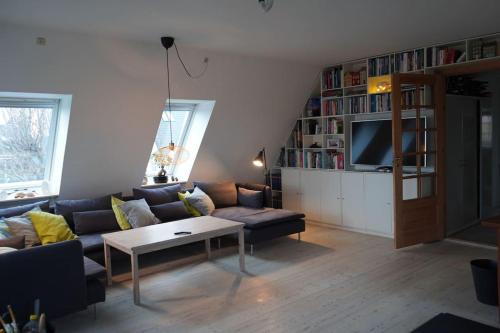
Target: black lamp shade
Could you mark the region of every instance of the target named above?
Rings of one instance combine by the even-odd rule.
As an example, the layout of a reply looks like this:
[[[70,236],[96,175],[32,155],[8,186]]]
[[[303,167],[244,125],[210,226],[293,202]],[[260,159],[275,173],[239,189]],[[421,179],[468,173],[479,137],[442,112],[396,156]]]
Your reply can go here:
[[[262,167],[266,168],[266,162],[265,149],[263,148],[258,154],[253,161],[253,164],[258,167]]]

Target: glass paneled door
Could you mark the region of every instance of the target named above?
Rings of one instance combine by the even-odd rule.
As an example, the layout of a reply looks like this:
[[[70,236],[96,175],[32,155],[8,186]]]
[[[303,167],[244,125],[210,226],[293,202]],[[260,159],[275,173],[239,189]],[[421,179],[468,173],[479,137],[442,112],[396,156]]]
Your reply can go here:
[[[394,198],[395,248],[400,248],[416,244],[441,240],[444,236],[445,217],[444,212],[445,186],[444,173],[444,111],[445,81],[443,77],[438,75],[418,74],[397,74],[391,75],[392,101],[392,115]]]

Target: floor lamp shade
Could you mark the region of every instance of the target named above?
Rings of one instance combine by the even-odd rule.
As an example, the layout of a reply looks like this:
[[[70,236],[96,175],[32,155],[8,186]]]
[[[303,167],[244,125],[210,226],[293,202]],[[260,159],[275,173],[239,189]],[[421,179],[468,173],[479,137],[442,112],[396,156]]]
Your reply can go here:
[[[253,161],[253,164],[258,167],[262,167],[267,168],[266,161],[265,148],[263,148],[258,154]]]

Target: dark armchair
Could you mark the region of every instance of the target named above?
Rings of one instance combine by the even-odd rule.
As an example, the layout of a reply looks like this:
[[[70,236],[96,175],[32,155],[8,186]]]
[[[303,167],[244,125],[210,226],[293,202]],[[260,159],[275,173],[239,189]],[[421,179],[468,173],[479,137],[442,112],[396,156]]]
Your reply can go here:
[[[87,277],[85,272],[83,252],[81,243],[76,240],[53,244],[25,249],[0,255],[0,309],[3,311],[9,303],[12,306],[19,321],[25,321],[33,311],[33,301],[38,298],[41,305],[41,312],[45,313],[50,320],[70,313],[86,309],[90,304],[88,295],[93,303],[104,300],[104,286]]]

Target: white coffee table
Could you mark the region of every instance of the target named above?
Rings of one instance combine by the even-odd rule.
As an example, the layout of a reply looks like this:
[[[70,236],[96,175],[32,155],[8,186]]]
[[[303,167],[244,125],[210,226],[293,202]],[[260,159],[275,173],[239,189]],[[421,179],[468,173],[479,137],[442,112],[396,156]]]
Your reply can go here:
[[[110,253],[110,246],[131,255],[131,265],[134,301],[136,305],[140,304],[139,278],[138,257],[139,255],[199,241],[205,240],[206,252],[209,259],[211,255],[210,240],[212,238],[235,233],[238,233],[239,249],[239,259],[240,271],[245,271],[245,257],[243,223],[236,222],[219,218],[208,216],[203,216],[170,222],[134,229],[115,232],[102,235],[104,242],[104,251],[108,285],[112,285],[112,273]],[[187,231],[192,233],[187,235],[175,235],[175,232]]]

